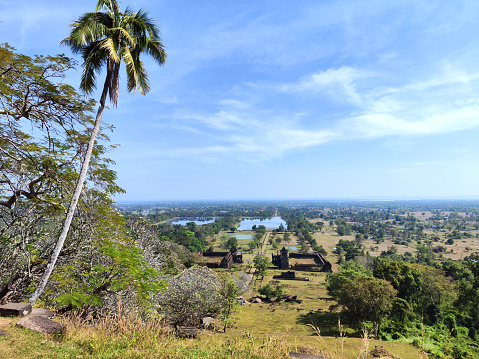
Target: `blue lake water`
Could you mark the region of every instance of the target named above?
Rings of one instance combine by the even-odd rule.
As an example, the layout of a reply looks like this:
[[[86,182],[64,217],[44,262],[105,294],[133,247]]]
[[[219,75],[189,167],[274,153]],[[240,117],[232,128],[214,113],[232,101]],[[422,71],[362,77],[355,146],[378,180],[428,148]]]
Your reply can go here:
[[[255,238],[255,236],[254,235],[244,234],[233,234],[229,236],[233,236],[237,238],[235,239],[242,240],[251,240]]]
[[[215,222],[216,218],[217,217],[180,217],[182,218],[177,218],[168,222],[174,225],[179,224],[185,226],[187,223],[192,222],[196,223],[197,225],[201,225]]]
[[[280,217],[273,217],[265,219],[255,218],[244,217],[241,222],[239,227],[238,230],[252,230],[252,228],[255,224],[258,228],[259,225],[264,225],[268,231],[269,230],[278,229],[281,223],[286,229],[287,225],[286,222]]]
[[[297,247],[295,246],[288,246],[284,248],[292,250],[297,250]]]

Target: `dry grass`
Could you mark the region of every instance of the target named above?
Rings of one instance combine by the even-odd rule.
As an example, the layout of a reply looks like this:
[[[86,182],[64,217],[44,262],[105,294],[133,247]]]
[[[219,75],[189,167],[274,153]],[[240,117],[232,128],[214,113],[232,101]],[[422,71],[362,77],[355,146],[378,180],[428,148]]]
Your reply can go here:
[[[17,319],[7,318],[0,318],[0,327],[8,331],[11,337],[0,338],[0,359],[20,358],[83,358],[87,359],[126,358],[156,359],[169,358],[216,358],[220,359],[233,358],[287,358],[290,351],[326,355],[330,358],[365,358],[370,347],[379,344],[403,359],[420,357],[419,351],[410,345],[403,343],[375,342],[367,334],[361,338],[347,338],[347,332],[340,327],[335,337],[324,337],[314,317],[327,309],[329,303],[323,298],[324,290],[319,284],[323,278],[314,275],[312,282],[294,282],[288,288],[304,298],[304,304],[266,305],[243,306],[238,327],[226,332],[203,331],[197,339],[179,339],[166,333],[165,327],[159,317],[141,318],[132,312],[125,312],[121,315],[105,315],[96,320],[78,315],[72,315],[58,319],[66,328],[66,334],[54,337],[39,334],[15,326]],[[301,312],[296,308],[305,308]]]

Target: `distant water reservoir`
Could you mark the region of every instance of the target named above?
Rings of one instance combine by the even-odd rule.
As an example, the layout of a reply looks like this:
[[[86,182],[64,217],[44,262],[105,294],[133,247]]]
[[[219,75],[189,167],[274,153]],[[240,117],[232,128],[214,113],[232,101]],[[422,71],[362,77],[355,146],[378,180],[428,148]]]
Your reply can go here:
[[[238,230],[251,230],[254,225],[257,227],[261,225],[264,225],[268,231],[269,230],[278,229],[278,228],[282,223],[285,228],[287,227],[287,223],[280,217],[273,217],[265,219],[256,218],[248,217],[244,217],[241,222],[239,227]]]
[[[201,225],[215,222],[216,218],[217,217],[180,217],[182,218],[177,218],[173,220],[172,220],[168,222],[174,225],[178,225],[179,224],[185,226],[187,223],[192,222],[196,223],[197,225]]]
[[[251,240],[255,238],[255,236],[254,235],[242,234],[233,234],[229,236],[233,236],[237,238],[235,239],[242,240]]]

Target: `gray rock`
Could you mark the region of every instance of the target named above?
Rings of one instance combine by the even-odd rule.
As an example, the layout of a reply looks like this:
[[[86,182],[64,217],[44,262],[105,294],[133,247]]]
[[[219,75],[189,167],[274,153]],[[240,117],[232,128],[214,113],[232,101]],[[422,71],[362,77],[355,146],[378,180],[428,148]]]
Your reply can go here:
[[[5,336],[9,336],[7,332],[4,330],[0,328],[0,337]]]
[[[32,316],[41,316],[46,317],[50,319],[52,319],[56,317],[56,313],[53,311],[47,309],[41,308],[32,308],[31,313]]]
[[[23,317],[30,314],[32,309],[32,307],[30,303],[8,303],[4,305],[0,305],[0,316],[12,316]]]
[[[18,326],[42,333],[49,334],[55,334],[63,332],[63,326],[60,324],[43,316],[30,316],[21,319],[17,322],[17,326]]]
[[[309,359],[325,359],[328,357],[315,355],[310,354],[306,354],[300,353],[290,352],[289,354],[290,358],[294,358]]]

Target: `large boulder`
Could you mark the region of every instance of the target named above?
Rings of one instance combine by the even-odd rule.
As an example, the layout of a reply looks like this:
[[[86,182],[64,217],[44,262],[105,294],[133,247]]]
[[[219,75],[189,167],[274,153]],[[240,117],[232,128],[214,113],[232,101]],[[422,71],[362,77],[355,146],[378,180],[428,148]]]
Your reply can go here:
[[[21,319],[17,322],[17,326],[18,326],[42,333],[49,334],[55,334],[63,332],[63,326],[60,324],[46,317],[42,316],[28,316],[30,317],[25,317]]]
[[[30,314],[32,310],[32,307],[30,303],[8,303],[4,305],[0,305],[0,316],[13,316],[22,317],[26,316]]]

